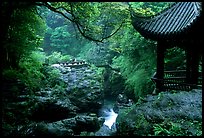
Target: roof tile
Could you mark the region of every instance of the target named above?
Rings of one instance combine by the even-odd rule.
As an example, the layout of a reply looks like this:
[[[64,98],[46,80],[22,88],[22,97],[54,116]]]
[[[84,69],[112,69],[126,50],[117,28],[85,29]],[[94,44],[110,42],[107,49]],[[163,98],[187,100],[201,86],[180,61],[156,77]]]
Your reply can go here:
[[[132,14],[132,23],[135,29],[146,37],[152,39],[156,39],[168,37],[171,37],[171,35],[181,35],[186,33],[184,31],[188,30],[196,21],[199,16],[200,18],[200,16],[202,12],[202,6],[201,2],[177,2],[177,3],[173,5],[169,8],[163,11],[155,16],[149,17],[141,17]]]

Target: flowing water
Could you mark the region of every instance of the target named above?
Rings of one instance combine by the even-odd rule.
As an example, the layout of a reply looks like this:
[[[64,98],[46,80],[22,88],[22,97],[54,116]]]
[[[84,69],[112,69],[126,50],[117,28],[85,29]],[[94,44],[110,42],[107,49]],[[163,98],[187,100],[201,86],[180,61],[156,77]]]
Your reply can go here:
[[[109,128],[110,129],[111,129],[116,120],[116,119],[118,115],[118,114],[114,112],[112,108],[110,109],[108,109],[104,111],[106,115],[104,125],[108,126]]]
[[[101,116],[105,118],[105,121],[103,125],[95,134],[97,136],[110,136],[114,135],[116,131],[116,127],[115,125],[116,119],[118,115],[119,114],[115,113],[113,109],[114,101],[105,100],[104,103],[104,105],[101,110]]]

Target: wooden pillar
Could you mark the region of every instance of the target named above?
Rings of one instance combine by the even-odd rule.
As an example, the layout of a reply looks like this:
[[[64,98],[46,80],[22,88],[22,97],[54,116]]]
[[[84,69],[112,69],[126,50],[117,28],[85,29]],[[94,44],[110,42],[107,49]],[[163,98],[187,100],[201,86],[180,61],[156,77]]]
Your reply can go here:
[[[165,43],[162,41],[158,41],[157,48],[157,72],[156,76],[157,80],[156,83],[156,87],[157,91],[162,91],[164,90],[163,87],[164,69],[164,57],[165,47]]]
[[[195,84],[197,85],[198,83],[199,71],[198,72],[199,67],[198,69],[199,65],[199,53],[198,49],[194,48],[192,48],[188,47],[186,55],[187,59],[186,66],[186,83],[191,84]]]
[[[191,71],[192,57],[192,53],[190,49],[187,49],[186,52],[186,83],[192,83],[190,82],[191,80]]]
[[[199,52],[195,49],[192,54],[192,60],[191,69],[192,67],[191,76],[191,82],[192,84],[196,84],[197,86],[198,82],[198,77],[199,73],[198,75],[199,60]]]

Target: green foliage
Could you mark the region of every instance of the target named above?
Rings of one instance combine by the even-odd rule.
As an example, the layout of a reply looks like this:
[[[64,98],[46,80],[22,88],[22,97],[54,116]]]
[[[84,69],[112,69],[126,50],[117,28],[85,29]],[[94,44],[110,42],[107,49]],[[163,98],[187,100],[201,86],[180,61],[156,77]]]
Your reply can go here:
[[[185,69],[185,61],[186,57],[185,52],[183,49],[176,47],[169,49],[166,50],[165,55],[165,69],[168,70],[184,69]]]
[[[46,59],[45,53],[38,51],[33,51],[29,56],[21,59],[19,64],[20,68],[19,75],[20,78],[26,86],[32,90],[35,90],[40,88],[42,83],[42,79],[45,77],[43,73],[42,74],[41,70],[43,66],[44,61],[45,63],[45,57]]]
[[[17,70],[11,69],[6,69],[8,70],[4,70],[2,73],[3,78],[5,78],[9,80],[13,80],[18,79],[19,73]]]
[[[108,36],[117,30],[117,29],[121,23],[127,21],[125,20],[129,20],[128,15],[129,17],[128,5],[124,3],[120,2],[105,2],[107,3],[99,2],[79,2],[75,3],[71,2],[52,2],[51,5],[56,8],[60,11],[63,12],[68,11],[68,13],[72,13],[70,17],[70,19],[74,19],[74,22],[78,24],[76,25],[81,25],[77,27],[82,33],[89,37],[94,39],[99,40]],[[59,7],[64,7],[62,8]]]
[[[43,73],[45,75],[45,79],[43,79],[43,82],[46,87],[51,87],[51,88],[56,86],[57,88],[57,86],[55,85],[64,86],[64,85],[61,80],[59,79],[61,75],[60,71],[58,71],[60,70],[49,66],[46,66],[45,68],[44,66]]]
[[[18,79],[22,81],[23,84],[31,91],[35,91],[41,89],[39,88],[48,87],[53,87],[56,85],[58,85],[63,86],[63,85],[59,78],[61,74],[59,70],[54,68],[50,66],[43,66],[43,63],[44,65],[46,59],[51,57],[46,57],[45,53],[40,51],[33,51],[29,56],[22,58],[21,59],[19,65],[19,69],[8,69],[3,71],[3,77],[10,80],[14,80]],[[68,56],[63,56],[59,53],[54,53],[57,55],[56,58],[56,60],[52,59],[51,58],[51,62],[58,61],[66,61],[70,59],[71,58],[67,55]],[[53,55],[54,56],[55,58],[55,55]]]
[[[149,124],[144,115],[139,115],[138,117],[137,115],[136,121],[137,119],[135,126],[136,129],[138,129],[142,128],[147,129]],[[141,133],[143,132],[138,133],[138,130],[136,133],[141,135],[145,135]]]
[[[147,80],[150,80],[151,81],[149,77],[145,71],[144,69],[140,69],[140,70],[135,71],[133,75],[132,72],[128,77],[126,81],[126,84],[130,87],[134,89],[135,96],[139,96],[137,98],[140,96],[143,96],[147,94],[148,93],[147,89],[149,88],[147,88],[149,81]]]
[[[134,105],[133,105],[130,107],[129,107],[122,109],[119,110],[118,116],[116,120],[117,120],[116,122],[116,123],[119,122],[121,121],[117,121],[120,120],[124,120],[125,117],[126,119],[128,115],[133,109],[134,111],[134,109],[136,105],[135,103]]]
[[[50,41],[51,39],[51,44],[50,44],[53,48],[54,49],[58,51],[63,52],[67,50],[71,47],[70,38],[71,34],[68,32],[67,25],[62,26],[58,27],[57,27],[53,29],[51,34]]]
[[[154,84],[150,79],[155,70],[156,61],[156,57],[155,42],[150,41],[146,40],[138,34],[130,24],[130,18],[127,4],[118,2],[116,3],[108,2],[110,3],[101,3],[96,2],[92,3],[71,3],[72,7],[72,11],[77,18],[77,22],[79,22],[82,26],[83,32],[94,38],[98,39],[111,33],[117,28],[120,23],[124,21],[125,23],[119,32],[109,39],[107,46],[112,51],[121,55],[113,59],[113,66],[119,68],[120,68],[122,76],[126,79],[126,88],[130,94],[137,99],[138,98],[147,94],[153,91]],[[65,51],[72,51],[77,47],[73,43],[73,41],[68,41],[69,37],[74,40],[72,36],[76,36],[71,32],[73,31],[68,31],[70,27],[60,24],[62,26],[54,27],[53,32],[50,33],[52,39],[50,45],[56,48],[57,47],[63,51],[62,49],[66,47],[68,49]],[[157,3],[135,2],[131,3],[136,10],[138,10],[138,13],[148,16],[153,15],[159,12],[163,9],[167,7],[168,3]],[[102,60],[106,56],[100,57],[98,53],[92,47],[95,45],[91,43],[83,43],[83,45],[77,49],[82,51],[77,55],[81,58],[91,62],[93,58],[96,63]],[[71,10],[70,3],[52,3],[53,6],[58,7],[64,6],[69,12]],[[78,52],[71,52],[70,55],[75,55],[73,54]],[[67,45],[72,44],[72,47]],[[110,55],[109,58],[113,58]],[[107,64],[112,62],[106,62]],[[110,53],[105,53],[107,55]],[[60,34],[60,30],[62,31]],[[67,38],[64,40],[62,39]]]
[[[120,68],[122,75],[126,80],[127,89],[134,90],[134,97],[139,97],[144,95],[151,91],[152,91],[153,84],[150,79],[150,78],[154,71],[155,65],[155,42],[146,40],[137,33],[130,23],[130,18],[128,6],[126,3],[118,2],[110,2],[106,3],[96,2],[83,2],[75,3],[55,2],[51,2],[51,5],[64,12],[66,10],[71,12],[75,18],[76,22],[80,24],[83,32],[96,39],[107,36],[115,31],[123,21],[124,23],[122,27],[106,44],[112,51],[116,52],[121,55],[116,57],[113,60],[113,66]],[[44,58],[39,55],[31,54],[32,56],[27,58],[28,55],[42,43],[45,27],[45,22],[35,13],[36,9],[35,8],[16,9],[12,16],[12,22],[10,26],[9,33],[10,43],[8,43],[8,55],[13,55],[16,60],[21,60],[21,74],[23,69],[29,76],[35,77],[40,79],[44,78],[43,74],[38,70],[42,69],[42,65]],[[92,43],[88,43],[81,36],[77,35],[79,32],[75,26],[58,14],[55,14],[47,10],[43,12],[39,9],[47,23],[47,31],[45,37],[44,47],[46,52],[51,53],[48,57],[49,63],[52,64],[69,60],[73,56],[81,56],[81,58],[85,58],[90,48],[95,45]],[[138,14],[153,15],[168,7],[171,4],[163,2],[159,3],[133,2],[130,2],[134,9],[138,10]],[[30,84],[29,79],[24,79],[27,85]],[[31,87],[33,87],[38,84],[32,84]],[[166,62],[171,63],[167,59]],[[55,76],[53,70],[53,77]]]
[[[91,57],[93,57],[93,54],[92,56],[91,51],[94,47],[95,46],[94,43],[87,43],[82,47],[81,47],[80,51],[81,50],[79,54],[76,56],[82,59],[87,59],[85,60],[90,61]]]
[[[175,122],[169,121],[165,121],[159,124],[156,124],[153,126],[154,136],[202,136],[202,122],[194,121],[187,121],[183,120],[179,120]],[[189,132],[189,129],[185,129],[182,125],[185,123],[183,122],[191,123],[189,124],[196,128],[197,129],[195,133]]]
[[[95,132],[92,132],[82,131],[79,136],[95,136],[94,133]]]
[[[123,14],[118,7],[120,7],[121,3],[117,2],[110,2],[106,3],[96,2],[91,3],[89,2],[81,2],[79,3],[74,3],[73,6],[73,10],[75,14],[78,18],[78,22],[84,26],[83,30],[85,31],[87,35],[91,36],[92,38],[99,39],[110,34],[117,26],[118,24],[122,22],[125,18],[117,18]],[[109,11],[112,10],[116,11],[117,9],[117,12],[111,12]],[[107,28],[104,27],[107,26]]]
[[[69,55],[62,55],[61,52],[53,52],[52,54],[47,57],[47,59],[49,62],[49,64],[55,64],[59,62],[65,62],[69,61],[72,57]]]
[[[102,78],[103,74],[103,73],[105,69],[103,68],[99,68],[92,64],[90,69],[95,71],[95,73],[94,78],[101,83],[104,83],[102,82],[103,80],[103,76]],[[95,81],[92,82],[95,83]]]
[[[145,116],[146,115],[140,114],[135,115],[135,108],[137,105],[135,104],[133,105],[127,109],[125,109],[119,110],[119,114],[116,120],[117,126],[120,128],[117,130],[121,131],[119,133],[124,136],[124,135],[128,136],[126,135],[144,136],[144,131],[148,133],[150,130],[149,123]]]
[[[167,8],[173,4],[175,3],[173,2],[130,2],[130,4],[132,7],[135,13],[142,16],[151,16],[156,14]]]
[[[59,42],[62,42],[64,39],[64,43],[66,43],[67,38],[71,36],[69,32],[67,32],[67,25],[63,25],[65,26],[57,27],[55,28],[52,33],[51,37],[51,41],[54,41],[56,45],[57,43],[58,45],[56,47],[59,45],[63,46],[65,44]],[[58,42],[55,42],[56,41]]]
[[[113,58],[113,67],[120,68],[121,73],[125,80],[126,88],[130,94],[127,95],[131,95],[137,99],[144,96],[149,93],[153,91],[154,84],[153,83],[150,79],[155,70],[154,69],[156,65],[156,44],[155,42],[146,40],[140,35],[136,32],[134,32],[133,28],[127,26],[126,28],[126,32],[122,32],[124,33],[124,35],[120,35],[124,38],[120,38],[120,36],[115,36],[118,41],[117,45],[116,43],[111,45],[112,48],[117,47],[115,48],[120,48],[122,52],[120,56]]]
[[[64,82],[60,81],[57,83],[56,82],[54,86],[52,86],[53,88],[53,94],[60,98],[63,98],[61,99],[65,98],[66,94],[65,88],[66,90],[67,86]],[[51,81],[53,81],[52,79]]]
[[[15,67],[19,65],[18,64],[21,58],[29,55],[31,51],[36,49],[43,41],[43,38],[45,27],[43,20],[37,15],[35,11],[35,6],[34,8],[30,8],[18,9],[14,10],[14,11],[11,18],[11,23],[8,32],[8,38],[6,46],[5,44],[7,55],[7,64],[11,66],[11,67]]]
[[[45,51],[47,54],[51,54],[54,52],[59,52],[63,54],[64,55],[70,55],[75,57],[81,52],[81,48],[82,48],[86,45],[87,41],[83,37],[78,34],[79,33],[76,28],[74,28],[73,24],[69,22],[64,18],[58,14],[51,11],[48,11],[47,16],[45,16],[45,19],[47,24],[47,28],[45,36],[45,41],[43,45],[43,47]]]
[[[151,11],[151,9],[149,8],[144,9],[142,8],[137,8],[133,11],[140,15],[150,16],[155,15],[155,12]]]

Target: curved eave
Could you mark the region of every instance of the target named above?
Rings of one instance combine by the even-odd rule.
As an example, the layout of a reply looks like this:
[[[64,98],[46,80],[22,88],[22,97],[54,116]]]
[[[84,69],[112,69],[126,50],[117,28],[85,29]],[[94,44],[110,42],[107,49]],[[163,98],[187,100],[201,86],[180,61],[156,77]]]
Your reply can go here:
[[[183,37],[188,34],[188,30],[192,29],[192,26],[196,26],[193,24],[197,24],[197,22],[201,16],[202,6],[200,2],[178,2],[176,4],[164,11],[160,14],[156,16],[152,17],[141,17],[134,15],[131,16],[133,25],[136,30],[147,39],[157,40],[166,39],[175,39],[175,38],[179,39]]]

